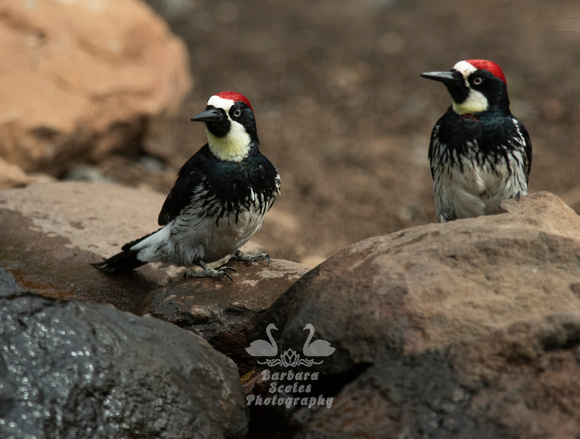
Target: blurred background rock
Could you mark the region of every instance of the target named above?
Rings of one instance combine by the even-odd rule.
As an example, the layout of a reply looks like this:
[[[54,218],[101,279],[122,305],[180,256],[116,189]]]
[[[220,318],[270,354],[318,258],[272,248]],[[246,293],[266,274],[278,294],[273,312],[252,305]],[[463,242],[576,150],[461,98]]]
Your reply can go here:
[[[501,65],[506,75],[514,114],[526,125],[535,147],[529,192],[551,191],[580,212],[580,127],[577,122],[580,88],[580,8],[578,1],[492,0],[486,2],[357,0],[352,2],[259,0],[235,1],[185,0],[148,0],[150,8],[136,1],[59,2],[48,0],[25,0],[0,4],[0,156],[12,167],[16,185],[28,184],[39,172],[57,178],[116,181],[128,185],[149,188],[166,195],[181,164],[205,142],[204,128],[189,123],[189,118],[203,109],[209,96],[221,90],[235,90],[247,95],[255,108],[262,149],[282,174],[283,194],[267,217],[257,239],[274,257],[316,263],[360,239],[435,221],[427,154],[431,127],[451,102],[445,88],[420,79],[422,71],[450,69],[460,59],[487,58]]]

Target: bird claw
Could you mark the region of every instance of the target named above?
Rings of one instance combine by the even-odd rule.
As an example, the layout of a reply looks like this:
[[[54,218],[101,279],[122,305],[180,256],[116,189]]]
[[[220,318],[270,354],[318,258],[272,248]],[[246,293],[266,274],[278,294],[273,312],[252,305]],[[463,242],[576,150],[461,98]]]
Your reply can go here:
[[[235,268],[227,266],[222,266],[216,269],[214,269],[205,264],[200,266],[204,269],[201,271],[187,271],[183,274],[185,278],[216,278],[227,277],[233,284],[233,279],[228,271],[236,272]]]
[[[263,260],[267,261],[266,266],[270,265],[271,261],[270,255],[264,252],[259,255],[247,255],[240,251],[241,250],[236,250],[233,255],[228,262],[233,261],[240,261],[244,262],[248,266],[254,262],[263,261]]]

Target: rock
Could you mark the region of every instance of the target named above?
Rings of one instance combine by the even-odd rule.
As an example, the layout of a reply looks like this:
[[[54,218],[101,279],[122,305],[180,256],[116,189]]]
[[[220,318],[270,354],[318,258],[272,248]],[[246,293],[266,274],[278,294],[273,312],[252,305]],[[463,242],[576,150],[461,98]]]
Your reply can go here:
[[[577,258],[580,253],[580,218],[554,195],[543,192],[503,203],[507,213],[440,224],[431,224],[361,241],[342,251],[307,274],[285,294],[266,317],[287,326],[289,330],[301,330],[305,323],[324,323],[321,336],[334,340],[341,348],[352,352],[351,360],[358,362],[372,361],[376,352],[369,352],[359,340],[380,340],[386,351],[414,352],[485,334],[514,322],[569,310],[580,305],[576,291],[580,276]]]
[[[0,191],[0,221],[3,225],[0,229],[0,265],[15,275],[18,281],[29,289],[46,296],[112,304],[120,309],[140,314],[146,310],[151,298],[148,293],[167,282],[168,274],[150,267],[143,267],[139,272],[120,276],[107,276],[89,265],[118,252],[123,244],[157,229],[157,214],[165,197],[153,192],[126,188],[118,185],[69,182],[55,183],[35,184],[24,188]]]
[[[573,312],[550,315],[542,318],[515,324],[475,341],[467,341],[452,345],[447,354],[460,384],[474,395],[469,409],[496,424],[502,426],[514,437],[575,438],[580,430],[580,403],[577,398],[580,388],[577,379],[580,372],[578,357],[580,342],[580,314],[577,309]]]
[[[57,175],[76,163],[101,159],[110,152],[153,141],[164,118],[176,113],[191,85],[187,51],[181,40],[171,34],[166,24],[138,0],[86,2],[67,2],[48,0],[39,2],[3,2],[0,6],[0,52],[3,62],[0,71],[0,113],[1,157],[29,172],[39,170]]]
[[[575,211],[580,213],[580,185],[576,185],[564,193],[559,195],[561,199]]]
[[[260,374],[275,365],[318,372],[320,377],[305,394],[290,390],[291,397],[333,397],[333,408],[293,406],[290,410],[252,404],[252,416],[271,421],[270,429],[264,422],[250,428],[255,437],[276,437],[275,432],[282,428],[303,432],[292,437],[356,437],[363,430],[367,437],[416,437],[429,431],[432,437],[464,437],[474,430],[477,437],[511,437],[504,428],[509,416],[498,412],[495,419],[485,418],[484,402],[472,414],[471,401],[492,401],[496,395],[493,390],[484,398],[481,385],[485,371],[475,353],[484,337],[538,320],[580,309],[580,235],[580,218],[555,195],[544,192],[502,203],[505,213],[443,224],[432,224],[362,241],[342,251],[305,275],[264,314],[248,340],[264,339],[266,325],[275,324],[278,355],[272,358],[255,358],[255,376],[245,385],[248,395],[287,397],[287,392],[269,392],[272,381]],[[464,369],[472,372],[468,388],[454,373],[456,365],[446,352],[448,346],[465,346],[469,344],[475,350],[471,357],[463,353],[466,363]],[[308,332],[304,328],[309,322],[315,330],[313,340],[326,340],[336,350],[326,357],[309,357],[303,349]],[[567,409],[553,398],[536,410],[547,416],[551,413],[564,420]],[[530,410],[530,417],[509,423],[507,430],[517,432],[537,414]],[[562,330],[553,330],[557,345],[574,352],[574,342],[562,342]],[[514,364],[502,379],[501,371],[485,372],[497,376],[497,391],[501,391],[502,381],[517,369]],[[542,378],[530,362],[528,385]],[[505,348],[523,349],[527,342],[505,343]],[[445,410],[455,410],[463,404],[457,415],[442,416]],[[506,404],[519,398],[505,392]]]
[[[44,296],[112,304],[120,309],[141,315],[148,310],[152,297],[150,293],[176,279],[182,279],[184,268],[162,267],[157,264],[149,264],[131,273],[120,275],[107,275],[89,265],[118,253],[124,244],[158,229],[157,216],[166,196],[154,192],[129,188],[113,184],[77,182],[32,184],[25,188],[0,191],[0,221],[4,225],[0,230],[0,265],[14,274],[20,283]],[[246,268],[242,263],[238,275],[245,278],[235,288],[241,287],[240,294],[233,299],[238,305],[257,312],[280,296],[307,267],[278,261],[268,268],[258,263]],[[200,291],[215,291],[225,287],[220,281],[192,279],[190,283],[185,282],[187,290],[199,284]],[[245,303],[242,299],[258,282],[270,291],[263,294],[271,300],[264,302],[257,297]],[[260,248],[251,242],[242,248],[248,250]],[[157,294],[158,303],[165,296]],[[165,313],[159,308],[156,312]],[[171,322],[172,316],[166,316]]]
[[[406,437],[502,439],[507,438],[535,438],[574,439],[580,427],[580,404],[576,396],[580,390],[577,379],[580,369],[577,359],[580,342],[580,312],[571,313],[563,313],[517,323],[479,338],[453,344],[444,350],[431,349],[386,360],[370,368],[346,386],[335,399],[331,410],[320,409],[304,411],[294,418],[291,427],[295,432],[294,438],[360,437],[380,439]]]
[[[213,279],[186,279],[173,283],[156,291],[149,312],[153,316],[180,326],[204,337],[213,347],[236,361],[242,373],[248,371],[244,364],[250,358],[244,350],[249,343],[246,337],[261,315],[295,282],[310,269],[310,267],[287,261],[274,259],[267,267],[264,263],[254,263],[249,266],[241,262],[231,262],[227,265],[236,268],[236,272],[231,274],[233,281],[217,281]]]
[[[24,186],[34,181],[34,179],[26,174],[19,166],[9,163],[0,156],[0,190]]]
[[[236,367],[233,362],[214,350],[201,338],[167,323],[151,318],[134,316],[108,306],[60,300],[38,296],[17,285],[11,275],[0,269],[0,420],[0,437],[7,437],[178,438],[244,438],[247,430],[247,418]]]

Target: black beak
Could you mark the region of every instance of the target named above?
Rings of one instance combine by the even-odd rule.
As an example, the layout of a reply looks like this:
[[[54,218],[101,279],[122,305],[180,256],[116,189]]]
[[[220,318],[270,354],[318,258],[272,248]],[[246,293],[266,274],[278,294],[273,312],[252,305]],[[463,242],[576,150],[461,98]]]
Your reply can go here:
[[[204,122],[219,122],[223,120],[225,116],[223,110],[219,110],[215,108],[210,108],[199,114],[191,118],[191,121]]]
[[[442,82],[445,84],[459,86],[463,84],[464,82],[463,76],[456,70],[447,71],[427,72],[421,74],[421,77],[428,79],[437,81]]]

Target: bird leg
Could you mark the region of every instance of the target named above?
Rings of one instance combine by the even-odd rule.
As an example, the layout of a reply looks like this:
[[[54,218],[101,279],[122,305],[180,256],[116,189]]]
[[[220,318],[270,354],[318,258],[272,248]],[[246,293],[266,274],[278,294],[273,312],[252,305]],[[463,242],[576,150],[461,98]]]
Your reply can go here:
[[[266,265],[270,265],[271,260],[270,256],[264,252],[259,255],[245,255],[241,250],[236,250],[233,255],[228,262],[233,260],[236,261],[240,261],[245,262],[245,264],[249,266],[254,262],[261,261],[267,261]]]
[[[236,270],[232,267],[222,266],[217,269],[211,267],[202,261],[200,261],[197,264],[204,270],[200,271],[187,271],[183,274],[185,278],[213,278],[226,277],[233,282],[232,278],[228,272],[228,270],[235,272]]]

